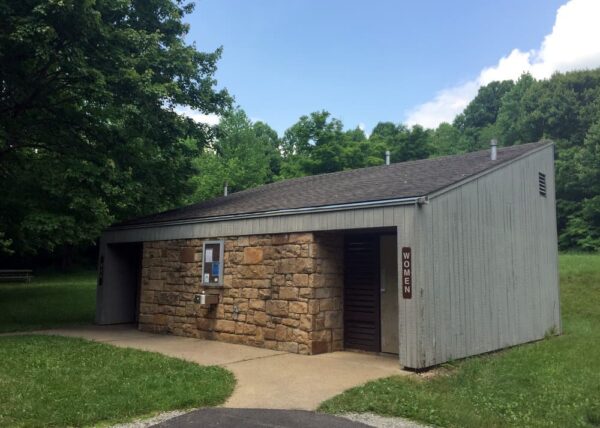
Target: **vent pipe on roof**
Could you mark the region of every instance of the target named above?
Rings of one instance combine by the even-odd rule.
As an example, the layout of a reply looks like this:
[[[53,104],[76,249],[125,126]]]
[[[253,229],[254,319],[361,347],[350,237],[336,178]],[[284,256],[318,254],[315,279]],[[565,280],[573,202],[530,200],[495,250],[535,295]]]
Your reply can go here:
[[[228,196],[228,183],[229,182],[225,181],[224,186],[224,196]]]
[[[491,146],[491,160],[494,161],[497,159],[497,141],[496,139],[492,139],[490,144]]]
[[[385,163],[386,165],[390,165],[390,151],[388,150],[386,150],[385,155]]]

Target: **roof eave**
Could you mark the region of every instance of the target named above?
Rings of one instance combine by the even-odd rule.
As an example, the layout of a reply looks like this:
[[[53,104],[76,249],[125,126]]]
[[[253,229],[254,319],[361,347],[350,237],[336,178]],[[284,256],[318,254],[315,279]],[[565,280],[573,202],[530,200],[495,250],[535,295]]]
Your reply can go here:
[[[426,196],[419,196],[351,203],[289,209],[227,215],[207,217],[202,217],[178,220],[149,222],[145,223],[126,225],[117,225],[108,227],[105,231],[114,231],[145,228],[168,226],[174,226],[217,222],[280,216],[306,214],[311,214],[340,211],[361,208],[377,208],[390,206],[409,205],[416,205],[425,202]]]

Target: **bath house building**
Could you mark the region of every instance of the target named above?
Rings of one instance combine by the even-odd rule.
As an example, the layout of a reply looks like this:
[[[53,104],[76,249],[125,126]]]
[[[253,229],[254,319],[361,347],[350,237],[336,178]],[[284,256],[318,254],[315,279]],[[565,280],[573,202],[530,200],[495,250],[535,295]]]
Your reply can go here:
[[[553,143],[542,142],[435,158],[285,180],[181,208],[113,225],[101,235],[96,322],[100,324],[137,323],[139,330],[231,342],[302,354],[315,354],[349,349],[398,355],[401,367],[418,369],[543,338],[547,332],[560,332],[560,323]]]

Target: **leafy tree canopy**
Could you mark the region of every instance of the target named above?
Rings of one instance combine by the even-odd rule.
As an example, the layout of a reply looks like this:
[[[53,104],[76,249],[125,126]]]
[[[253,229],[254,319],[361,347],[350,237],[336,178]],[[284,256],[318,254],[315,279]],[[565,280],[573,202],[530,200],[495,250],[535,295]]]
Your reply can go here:
[[[195,172],[192,161],[210,137],[211,129],[175,113],[178,105],[188,106],[205,113],[220,113],[228,107],[231,99],[224,90],[215,90],[214,74],[220,50],[208,53],[199,52],[183,40],[189,28],[182,19],[193,7],[181,1],[160,0],[36,1],[6,0],[0,4],[0,183],[4,191],[0,211],[0,233],[4,247],[22,254],[88,244],[97,238],[101,230],[113,221],[171,207],[180,203],[189,189],[188,179]]]
[[[559,74],[540,81],[525,73],[516,81],[492,82],[484,87],[452,124],[444,123],[434,129],[380,121],[368,136],[361,128],[345,129],[342,122],[324,110],[302,116],[281,137],[264,122],[252,122],[240,108],[231,109],[231,99],[225,90],[217,90],[214,75],[221,50],[205,53],[184,42],[188,28],[183,19],[193,6],[179,0],[98,0],[94,1],[6,0],[0,3],[0,185],[3,191],[0,209],[0,252],[24,254],[88,246],[112,222],[218,196],[226,183],[232,192],[282,179],[383,164],[386,150],[391,152],[392,163],[485,149],[493,137],[506,146],[549,138],[556,142],[557,209],[560,247],[600,251],[600,69]],[[220,115],[221,123],[212,129],[177,113],[178,105]]]
[[[230,192],[240,191],[252,187],[271,182],[278,170],[281,159],[279,151],[279,140],[275,131],[267,125],[261,122],[252,123],[243,110],[238,108],[229,112],[222,118],[217,130],[218,138],[204,147],[203,152],[195,158],[193,163],[196,168],[196,173],[190,180],[193,190],[188,202],[192,203],[222,195],[226,184]]]

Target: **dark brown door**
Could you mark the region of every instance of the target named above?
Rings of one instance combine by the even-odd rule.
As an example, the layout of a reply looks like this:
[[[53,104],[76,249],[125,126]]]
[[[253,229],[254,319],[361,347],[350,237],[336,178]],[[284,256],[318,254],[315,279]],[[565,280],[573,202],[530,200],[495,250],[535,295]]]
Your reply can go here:
[[[344,344],[345,348],[357,349],[374,352],[380,352],[380,291],[379,272],[380,268],[379,257],[379,237],[375,235],[348,235],[345,239],[345,257],[344,261],[345,269],[344,296]]]

